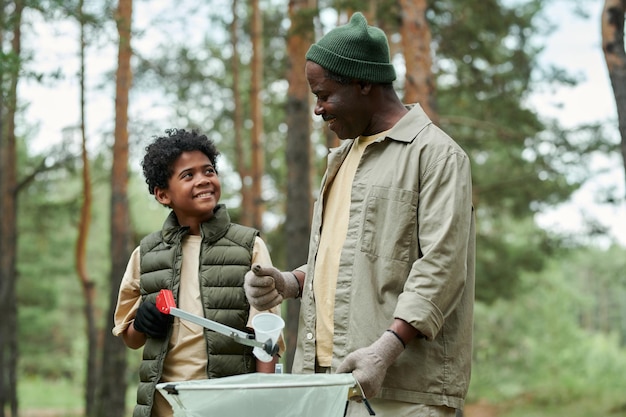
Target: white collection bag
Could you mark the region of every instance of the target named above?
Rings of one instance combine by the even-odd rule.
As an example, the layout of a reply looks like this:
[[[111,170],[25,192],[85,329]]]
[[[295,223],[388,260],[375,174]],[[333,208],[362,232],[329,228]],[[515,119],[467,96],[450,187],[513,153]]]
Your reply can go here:
[[[157,388],[172,406],[175,417],[275,417],[279,416],[316,417],[343,417],[350,389],[355,386],[355,380],[351,374],[275,374],[253,373],[215,379],[160,383]]]

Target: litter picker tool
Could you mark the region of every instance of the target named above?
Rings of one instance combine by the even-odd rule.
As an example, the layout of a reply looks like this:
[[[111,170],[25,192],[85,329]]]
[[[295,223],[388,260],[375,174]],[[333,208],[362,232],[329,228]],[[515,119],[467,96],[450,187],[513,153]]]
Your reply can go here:
[[[163,289],[158,294],[156,300],[157,309],[164,314],[169,314],[191,322],[231,338],[238,343],[260,349],[264,355],[254,354],[261,360],[268,362],[278,353],[279,347],[275,340],[269,338],[264,341],[256,340],[254,335],[238,330],[217,322],[187,312],[176,307],[176,304],[171,290]],[[257,331],[257,338],[260,333],[266,333]]]

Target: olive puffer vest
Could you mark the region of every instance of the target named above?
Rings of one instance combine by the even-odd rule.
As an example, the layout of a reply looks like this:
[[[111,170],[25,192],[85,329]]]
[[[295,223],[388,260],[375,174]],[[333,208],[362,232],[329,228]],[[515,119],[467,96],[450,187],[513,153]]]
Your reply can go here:
[[[202,243],[200,253],[199,278],[200,291],[205,317],[242,331],[250,331],[246,328],[250,307],[243,288],[244,276],[251,266],[254,241],[259,232],[254,229],[231,223],[227,210],[222,204],[215,209],[214,217],[201,225]],[[156,296],[161,289],[171,289],[176,301],[180,282],[180,271],[182,263],[182,239],[189,231],[188,227],[180,227],[173,211],[167,218],[161,231],[150,234],[141,240],[141,275],[140,282],[142,302],[148,301],[155,302]],[[205,328],[204,333],[207,349],[207,378],[216,378],[256,371],[256,363],[250,347],[239,344],[230,338]],[[137,396],[137,403],[132,417],[150,417],[156,386],[160,379],[164,360],[167,353],[169,335],[163,339],[148,338],[143,350],[143,359],[140,365],[140,380]]]

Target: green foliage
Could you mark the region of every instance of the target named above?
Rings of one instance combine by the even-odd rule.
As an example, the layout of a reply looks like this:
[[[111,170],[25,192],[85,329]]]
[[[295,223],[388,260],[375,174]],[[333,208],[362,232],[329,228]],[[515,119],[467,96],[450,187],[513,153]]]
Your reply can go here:
[[[442,127],[466,150],[472,159],[475,207],[477,211],[477,299],[492,303],[497,297],[511,297],[516,291],[517,278],[525,271],[539,271],[551,253],[562,243],[559,238],[542,232],[534,223],[534,215],[547,206],[565,201],[589,176],[586,163],[596,151],[601,150],[606,138],[598,137],[594,129],[567,131],[525,105],[525,99],[536,89],[544,85],[572,84],[576,81],[564,71],[552,68],[548,71],[537,66],[537,58],[541,50],[540,39],[552,29],[541,14],[545,0],[504,2],[495,0],[441,0],[433,2],[428,16],[433,36],[437,84],[436,99]],[[515,223],[525,226],[526,231],[511,226]]]
[[[498,415],[498,417],[547,417],[552,416],[559,417],[563,416],[572,417],[604,416],[617,417],[626,417],[626,402],[624,404],[623,393],[614,391],[598,396],[587,396],[569,399],[568,403],[554,404],[537,404],[530,398],[501,405],[495,408],[502,411]]]
[[[18,339],[23,342],[20,351],[23,357],[19,364],[21,371],[28,375],[36,374],[57,377],[72,377],[77,363],[71,360],[71,347],[69,341],[73,339],[76,326],[67,324],[80,312],[80,305],[70,301],[81,297],[77,285],[78,281],[73,270],[74,258],[75,220],[72,215],[78,211],[77,196],[77,178],[72,176],[71,164],[47,171],[40,171],[35,180],[26,184],[19,195],[18,208],[18,277],[17,285],[19,334]],[[41,157],[27,158],[22,150],[20,160],[25,168],[20,172],[27,172],[31,169],[36,170],[40,164],[32,164]]]
[[[537,272],[542,270],[545,259],[559,252],[559,247],[557,239],[539,228],[529,217],[520,220],[512,218],[504,211],[499,213],[480,206],[477,211],[478,225],[477,229],[481,230],[478,255],[479,261],[476,265],[476,290],[480,295],[481,300],[488,303],[500,299],[514,299],[518,293],[517,283],[520,272],[520,267],[527,271]]]
[[[480,303],[476,305],[475,320],[474,362],[470,400],[486,399],[492,403],[512,401],[522,398],[530,399],[533,403],[548,406],[568,403],[571,398],[589,397],[602,398],[614,397],[621,387],[626,367],[626,346],[623,342],[624,331],[622,325],[626,317],[623,309],[618,309],[607,327],[581,327],[584,314],[596,303],[607,302],[602,297],[613,294],[615,298],[623,296],[625,271],[623,263],[623,248],[614,247],[604,252],[599,250],[579,250],[566,257],[551,261],[549,267],[540,273],[522,275],[518,296],[513,301],[499,300],[491,305]],[[588,271],[593,271],[593,280],[603,287],[602,295],[590,293],[585,281],[576,278],[582,276],[590,278]]]
[[[36,377],[27,377],[22,380],[18,386],[18,396],[25,409],[35,408],[39,409],[44,408],[62,409],[73,413],[81,407],[82,396],[80,386],[76,384],[71,383],[66,380],[59,380],[55,381]]]
[[[83,293],[75,268],[75,252],[80,205],[82,200],[81,171],[74,165],[70,164],[42,172],[21,191],[19,205],[18,293],[19,333],[21,359],[19,365],[21,374],[82,381],[86,349],[84,335],[85,330]],[[109,196],[108,159],[96,154],[91,162],[93,197],[87,256],[88,275],[95,285],[97,326],[102,330],[106,321],[109,267]],[[129,199],[137,244],[145,234],[159,229],[169,210],[157,204],[138,175],[132,175],[129,185]],[[24,157],[24,165],[34,169],[41,156]]]
[[[59,417],[84,417],[83,402],[82,384],[62,379],[47,379],[39,377],[26,377],[20,379],[18,385],[18,398],[20,405],[20,410],[24,411],[23,415],[53,415]],[[126,402],[128,410],[132,410],[132,408],[136,402],[136,383],[133,383],[128,390]],[[135,363],[133,362],[130,366],[132,367]]]
[[[626,347],[626,306],[623,302],[626,298],[626,260],[623,247],[613,245],[606,250],[594,249],[580,249],[574,252],[575,262],[565,263],[562,267],[564,272],[584,294],[584,298],[577,306],[577,313],[580,319],[580,324],[586,331],[599,332],[616,336],[619,346]]]
[[[170,209],[163,206],[155,200],[154,196],[149,193],[148,188],[140,173],[134,173],[131,176],[128,189],[128,198],[130,202],[131,220],[133,227],[134,242],[137,246],[140,240],[148,234],[160,229],[169,213]]]

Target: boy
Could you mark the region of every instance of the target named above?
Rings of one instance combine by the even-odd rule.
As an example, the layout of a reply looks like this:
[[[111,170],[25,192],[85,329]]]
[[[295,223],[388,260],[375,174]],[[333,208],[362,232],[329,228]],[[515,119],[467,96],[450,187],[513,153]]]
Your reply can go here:
[[[251,329],[250,321],[258,311],[248,305],[243,288],[244,276],[254,262],[266,263],[271,261],[267,248],[254,229],[231,223],[226,207],[219,203],[221,187],[216,168],[217,148],[206,136],[180,129],[171,129],[148,146],[142,164],[149,191],[157,201],[171,210],[161,230],[146,236],[132,254],[120,287],[113,334],[122,337],[126,345],[133,349],[144,348],[134,417],[172,416],[172,408],[154,387],[160,382],[215,378],[257,371],[273,373],[276,359],[268,363],[255,360],[250,347],[239,344],[227,337],[184,320],[160,313],[155,306],[156,296],[161,289],[172,289],[178,308],[241,330]],[[280,314],[280,309],[271,309],[273,313]],[[281,339],[281,351],[285,348]]]

